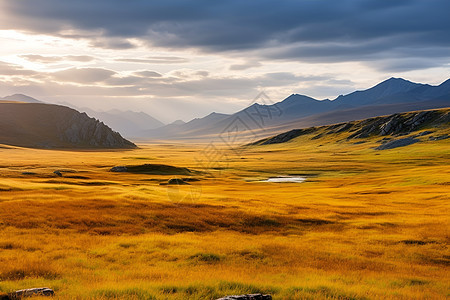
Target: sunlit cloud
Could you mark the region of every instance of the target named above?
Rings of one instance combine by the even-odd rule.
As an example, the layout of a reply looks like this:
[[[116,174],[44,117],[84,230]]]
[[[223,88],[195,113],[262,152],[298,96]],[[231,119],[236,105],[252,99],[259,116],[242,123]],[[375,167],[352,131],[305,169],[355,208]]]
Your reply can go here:
[[[29,61],[46,64],[47,63],[54,63],[67,61],[84,62],[89,62],[94,60],[95,58],[91,56],[83,55],[76,55],[54,56],[47,56],[32,54],[28,54],[26,55],[19,55],[19,57],[23,58]]]

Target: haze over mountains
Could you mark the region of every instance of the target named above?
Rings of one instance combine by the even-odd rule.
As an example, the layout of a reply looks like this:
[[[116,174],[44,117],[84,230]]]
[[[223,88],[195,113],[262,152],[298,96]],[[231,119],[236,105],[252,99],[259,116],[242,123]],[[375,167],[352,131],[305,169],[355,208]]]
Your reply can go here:
[[[108,125],[110,127],[115,131],[119,132],[126,137],[134,137],[139,136],[139,133],[143,131],[160,127],[166,125],[163,123],[144,112],[124,111],[116,110],[102,111],[98,111],[88,108],[81,108],[65,102],[61,102],[60,105],[66,106],[74,109],[80,112],[85,112],[89,116],[97,119]],[[46,103],[44,102],[23,94],[15,94],[13,95],[7,96],[0,98],[0,103],[8,102],[41,103]]]
[[[165,124],[150,115],[143,112],[135,112],[130,110],[126,111],[121,111],[116,109],[107,111],[98,111],[87,108],[80,108],[76,110],[82,112],[86,112],[90,116],[102,121],[113,129],[119,132],[124,136],[128,138],[139,137],[141,132],[145,130],[153,129],[164,126]]]

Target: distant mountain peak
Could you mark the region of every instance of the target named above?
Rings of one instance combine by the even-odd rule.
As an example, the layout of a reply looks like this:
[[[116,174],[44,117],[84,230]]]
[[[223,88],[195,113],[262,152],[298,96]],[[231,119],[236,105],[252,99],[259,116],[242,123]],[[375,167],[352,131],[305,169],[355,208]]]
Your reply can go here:
[[[183,121],[183,120],[177,119],[179,120],[176,120],[173,122],[168,125],[182,125],[186,123],[186,122]]]
[[[384,81],[384,82],[395,81],[404,81],[411,82],[407,80],[399,77],[390,77],[390,78]]]
[[[301,103],[299,102],[305,103],[309,103],[317,101],[320,101],[318,100],[313,98],[305,95],[299,94],[292,94],[282,101],[279,103],[285,104],[294,103]]]
[[[374,88],[377,87],[390,86],[394,85],[399,86],[399,85],[403,86],[407,86],[416,87],[422,84],[415,83],[408,80],[402,78],[390,77],[390,78],[374,86]]]
[[[340,96],[334,100],[335,104],[339,104],[343,107],[354,107],[364,105],[372,104],[383,99],[391,97],[396,97],[396,95],[404,94],[409,92],[419,87],[423,87],[423,84],[416,83],[400,78],[392,77],[366,90],[361,90],[342,96]]]
[[[9,96],[3,97],[4,100],[16,101],[20,102],[35,103],[41,103],[43,102],[36,99],[26,95],[22,94],[14,94]]]

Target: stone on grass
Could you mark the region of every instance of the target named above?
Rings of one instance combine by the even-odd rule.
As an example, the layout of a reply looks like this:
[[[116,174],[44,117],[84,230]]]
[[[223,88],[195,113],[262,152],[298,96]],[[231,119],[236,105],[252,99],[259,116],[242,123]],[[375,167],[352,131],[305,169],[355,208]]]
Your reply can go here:
[[[43,287],[39,288],[33,288],[20,290],[10,293],[6,295],[0,296],[0,300],[16,300],[29,297],[42,296],[54,296],[55,292],[51,289],[46,287]]]
[[[272,300],[272,299],[271,295],[257,294],[246,294],[244,295],[236,295],[226,296],[215,300]]]
[[[128,170],[129,169],[125,166],[117,166],[113,167],[109,170],[112,172],[127,172]]]

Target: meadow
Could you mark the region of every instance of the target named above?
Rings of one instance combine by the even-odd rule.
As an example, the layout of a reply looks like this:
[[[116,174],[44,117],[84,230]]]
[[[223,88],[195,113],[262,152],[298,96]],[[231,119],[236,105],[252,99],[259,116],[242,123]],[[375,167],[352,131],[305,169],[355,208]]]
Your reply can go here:
[[[379,151],[372,149],[378,137],[369,138],[362,144],[346,141],[345,133],[312,140],[309,134],[284,144],[246,147],[233,151],[220,144],[220,150],[211,151],[206,144],[161,143],[157,144],[139,144],[139,149],[123,151],[72,151],[38,150],[5,146],[0,148],[0,294],[24,288],[47,286],[56,292],[54,299],[215,299],[226,295],[261,292],[270,294],[276,299],[447,299],[450,295],[449,209],[450,139],[424,142],[397,149]],[[196,170],[190,177],[200,180],[186,185],[159,185],[177,176],[108,172],[114,165],[166,164]],[[308,178],[304,183],[281,183],[261,182],[270,176],[296,175]],[[60,169],[62,178],[52,173]]]

